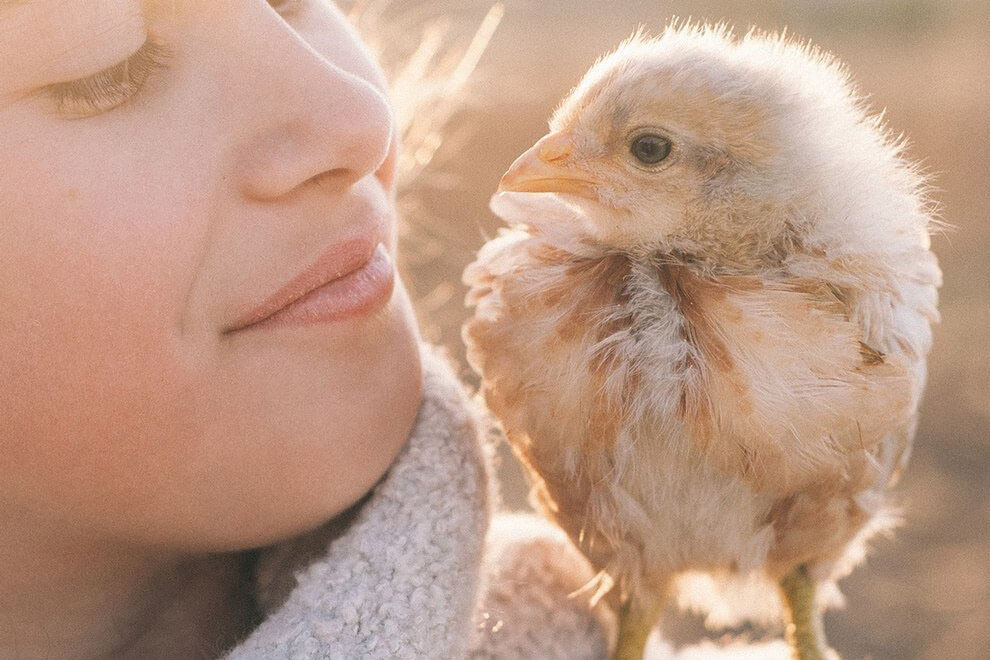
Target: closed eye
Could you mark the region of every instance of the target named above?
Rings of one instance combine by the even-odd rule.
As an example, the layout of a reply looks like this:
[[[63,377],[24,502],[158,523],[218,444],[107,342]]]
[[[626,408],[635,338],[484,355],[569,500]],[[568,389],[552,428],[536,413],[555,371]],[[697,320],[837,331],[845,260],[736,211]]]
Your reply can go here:
[[[53,101],[58,114],[70,118],[85,118],[101,114],[118,107],[137,95],[152,75],[166,68],[171,52],[162,44],[149,37],[139,50],[126,60],[87,78],[53,84],[43,89]],[[304,4],[304,0],[269,0],[269,4],[283,16],[292,14]]]
[[[45,92],[51,97],[59,114],[71,118],[84,118],[104,113],[125,103],[139,92],[151,76],[165,68],[170,54],[169,50],[150,37],[140,49],[124,61],[87,78],[53,84],[45,88]]]

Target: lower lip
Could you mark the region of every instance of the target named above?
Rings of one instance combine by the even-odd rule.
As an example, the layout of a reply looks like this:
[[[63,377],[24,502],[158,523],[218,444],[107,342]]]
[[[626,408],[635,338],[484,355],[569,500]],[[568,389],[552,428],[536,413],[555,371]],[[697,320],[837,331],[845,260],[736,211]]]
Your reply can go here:
[[[366,264],[354,271],[321,286],[250,327],[255,328],[270,328],[288,326],[310,326],[349,320],[365,316],[380,308],[390,299],[394,286],[394,266],[388,253],[380,243]]]

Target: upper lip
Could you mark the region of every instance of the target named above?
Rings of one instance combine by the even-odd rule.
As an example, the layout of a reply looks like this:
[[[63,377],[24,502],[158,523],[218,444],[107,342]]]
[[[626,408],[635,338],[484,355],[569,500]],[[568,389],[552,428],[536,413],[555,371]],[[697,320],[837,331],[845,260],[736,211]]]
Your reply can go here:
[[[240,316],[225,332],[232,332],[260,322],[319,287],[356,271],[369,262],[380,240],[377,232],[369,232],[349,236],[332,244],[308,267],[268,297],[262,302]]]

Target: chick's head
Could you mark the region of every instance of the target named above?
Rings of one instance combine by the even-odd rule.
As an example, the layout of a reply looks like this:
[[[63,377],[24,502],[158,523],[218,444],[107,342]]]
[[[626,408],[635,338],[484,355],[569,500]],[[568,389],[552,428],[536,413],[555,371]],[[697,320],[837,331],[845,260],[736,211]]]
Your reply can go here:
[[[899,146],[887,140],[878,119],[867,117],[841,66],[825,54],[777,36],[752,34],[738,40],[723,26],[671,26],[658,38],[633,37],[597,63],[559,107],[550,121],[550,132],[519,158],[501,180],[501,191],[558,193],[569,203],[585,207],[592,226],[582,229],[606,247],[628,251],[672,250],[702,261],[740,269],[758,268],[783,258],[794,245],[815,234],[839,233],[842,240],[853,239],[857,230],[837,218],[913,213],[923,215],[916,194],[919,182],[912,169],[898,158]]]

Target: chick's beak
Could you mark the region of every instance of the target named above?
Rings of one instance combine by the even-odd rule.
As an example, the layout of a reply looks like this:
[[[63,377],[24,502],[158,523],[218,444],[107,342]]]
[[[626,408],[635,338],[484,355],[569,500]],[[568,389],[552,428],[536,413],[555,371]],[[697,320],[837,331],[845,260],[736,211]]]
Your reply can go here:
[[[518,157],[501,179],[498,192],[545,192],[568,193],[594,200],[598,198],[595,187],[595,182],[589,179],[584,173],[578,172],[565,164],[575,147],[571,136],[565,133],[552,133],[543,137],[527,151]]]

